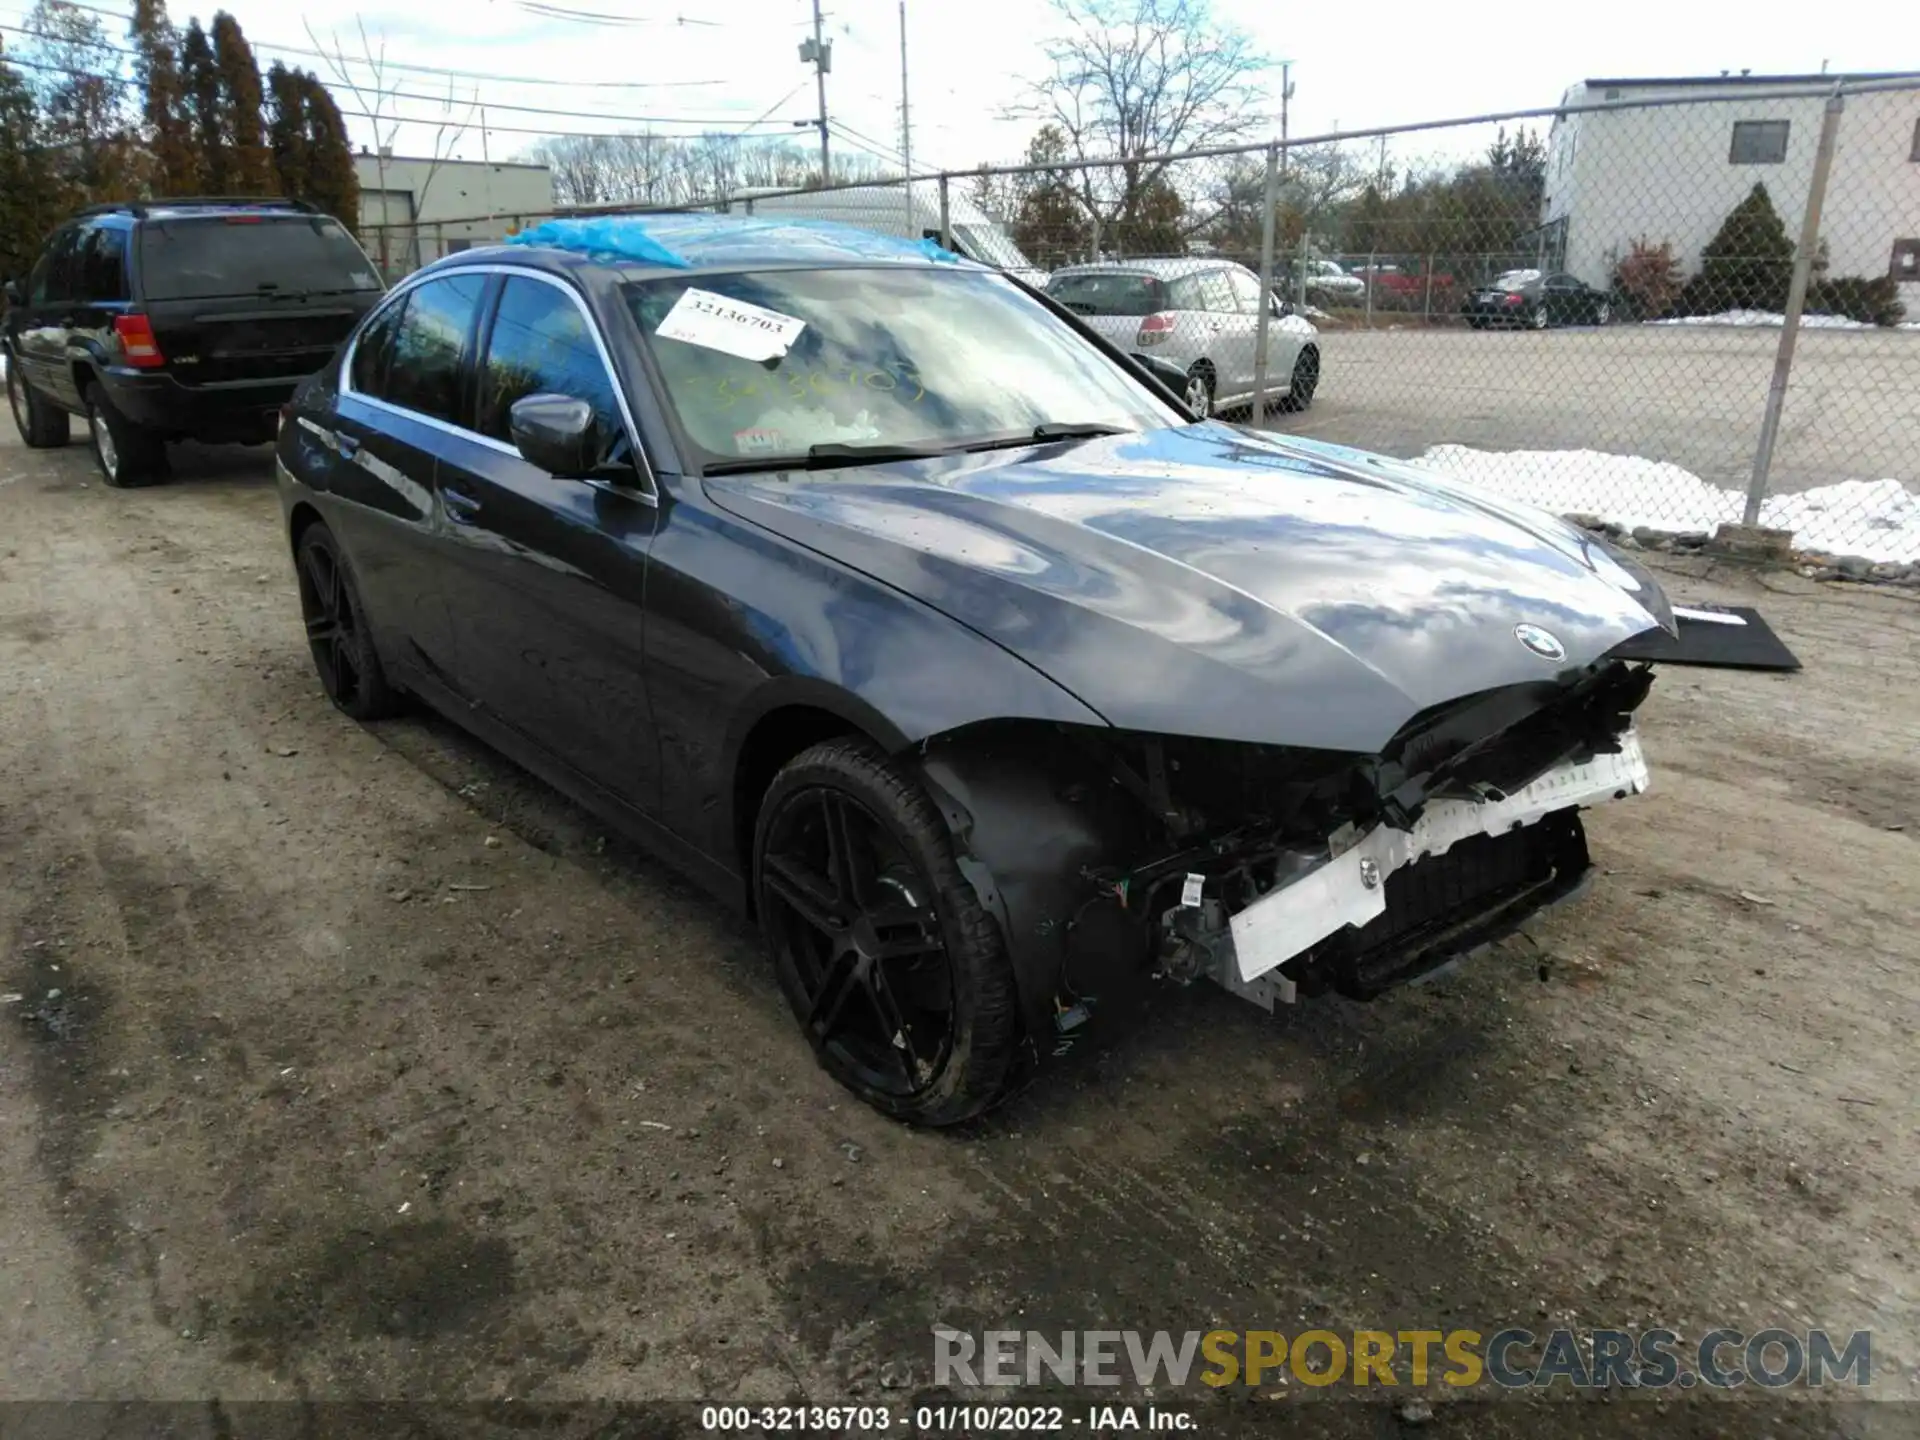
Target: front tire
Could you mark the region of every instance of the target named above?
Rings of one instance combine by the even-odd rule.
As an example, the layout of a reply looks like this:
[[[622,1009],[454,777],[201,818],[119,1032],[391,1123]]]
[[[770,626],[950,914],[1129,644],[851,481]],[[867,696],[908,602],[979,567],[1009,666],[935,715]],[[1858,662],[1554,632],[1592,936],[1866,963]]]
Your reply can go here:
[[[959,870],[947,825],[911,773],[862,740],[842,737],[809,748],[781,769],[762,801],[753,846],[753,884],[760,924],[781,987],[822,1067],[861,1100],[894,1119],[929,1126],[951,1125],[977,1115],[1002,1095],[1015,1071],[1020,1032],[1013,975],[999,928]]]
[[[71,437],[69,418],[65,412],[40,399],[22,372],[18,357],[8,357],[7,384],[9,403],[18,432],[24,444],[33,449],[57,448],[66,445]]]
[[[335,539],[324,523],[314,523],[302,533],[296,549],[296,568],[303,622],[323,691],[336,707],[356,721],[385,719],[399,710],[399,697],[384,675],[351,570]]]
[[[86,392],[90,433],[90,449],[106,483],[113,488],[128,488],[152,483],[164,477],[166,470],[166,455],[164,442],[125,417],[111,402],[102,387],[95,385]]]
[[[1204,420],[1213,416],[1216,379],[1211,366],[1204,360],[1195,363],[1189,370],[1183,397],[1188,407],[1199,419]]]
[[[1292,372],[1288,394],[1281,400],[1281,410],[1289,412],[1300,412],[1309,408],[1317,388],[1320,372],[1319,356],[1316,347],[1306,345],[1297,357]]]

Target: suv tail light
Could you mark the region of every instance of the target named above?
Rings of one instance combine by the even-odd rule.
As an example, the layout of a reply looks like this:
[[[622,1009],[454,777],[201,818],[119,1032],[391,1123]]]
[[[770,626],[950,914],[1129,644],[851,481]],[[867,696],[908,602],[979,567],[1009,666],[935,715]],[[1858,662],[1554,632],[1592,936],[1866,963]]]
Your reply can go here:
[[[158,345],[148,317],[135,313],[115,317],[114,330],[122,346],[126,363],[132,368],[154,368],[162,366],[167,362]]]
[[[1136,343],[1143,347],[1159,343],[1170,336],[1175,328],[1176,322],[1175,315],[1163,312],[1147,316],[1142,322],[1136,338]]]

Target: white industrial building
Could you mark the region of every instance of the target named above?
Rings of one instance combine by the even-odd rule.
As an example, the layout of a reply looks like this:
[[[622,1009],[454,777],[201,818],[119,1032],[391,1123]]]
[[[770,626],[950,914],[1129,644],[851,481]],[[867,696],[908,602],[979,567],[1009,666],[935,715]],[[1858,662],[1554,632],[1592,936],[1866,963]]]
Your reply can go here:
[[[377,260],[384,254],[390,278],[455,252],[498,242],[530,220],[553,212],[554,200],[551,170],[544,165],[509,162],[478,162],[376,154],[363,151],[354,158],[361,191],[360,221],[362,242]]]
[[[1757,181],[1763,182],[1791,237],[1799,235],[1827,98],[1840,80],[1879,85],[1909,80],[1912,86],[1846,96],[1820,227],[1833,277],[1894,275],[1910,313],[1920,313],[1920,72],[1876,75],[1752,75],[1656,79],[1589,79],[1567,90],[1562,105],[1611,107],[1557,117],[1549,137],[1543,216],[1548,245],[1567,270],[1596,287],[1608,285],[1616,263],[1638,239],[1669,243],[1689,275],[1698,268],[1700,251]],[[1650,99],[1699,102],[1638,108]]]

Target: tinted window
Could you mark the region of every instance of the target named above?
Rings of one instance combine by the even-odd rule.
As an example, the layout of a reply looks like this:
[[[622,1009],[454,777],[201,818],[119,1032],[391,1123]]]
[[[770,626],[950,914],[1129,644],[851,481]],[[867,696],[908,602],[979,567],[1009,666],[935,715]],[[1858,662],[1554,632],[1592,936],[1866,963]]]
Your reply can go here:
[[[51,303],[72,299],[76,292],[76,260],[79,232],[73,228],[58,233],[33,273],[31,298],[36,303]]]
[[[710,455],[772,465],[826,443],[952,445],[1032,437],[1035,426],[1051,423],[1110,425],[1130,432],[1174,423],[1173,414],[1136,381],[1131,371],[1090,345],[1047,308],[997,274],[946,267],[898,267],[720,273],[631,283],[625,287],[632,312],[654,355],[670,401],[689,436]],[[762,352],[768,321],[785,323],[785,336]],[[729,310],[727,302],[745,302],[756,311]]]
[[[427,282],[411,291],[404,315],[395,332],[383,397],[394,404],[450,423],[465,424],[459,401],[461,366],[473,320],[488,279],[483,273],[448,277]]]
[[[75,264],[78,297],[92,303],[124,301],[128,298],[125,269],[127,232],[123,229],[97,226],[82,232]]]
[[[276,292],[333,293],[381,289],[372,264],[339,222],[324,217],[231,215],[149,220],[141,227],[139,247],[142,285],[147,300],[198,299]]]
[[[544,282],[510,276],[504,284],[490,337],[486,363],[481,373],[480,432],[510,443],[510,410],[516,401],[534,393],[555,393],[587,401],[593,405],[603,446],[609,446],[623,433],[611,380],[579,307],[567,293]]]
[[[1055,277],[1047,286],[1047,293],[1065,308],[1084,316],[1145,316],[1167,307],[1166,290],[1158,280],[1145,276],[1118,274],[1075,274]]]
[[[391,359],[393,339],[411,297],[403,296],[383,309],[360,335],[356,343],[352,360],[351,383],[353,390],[363,394],[383,398]]]

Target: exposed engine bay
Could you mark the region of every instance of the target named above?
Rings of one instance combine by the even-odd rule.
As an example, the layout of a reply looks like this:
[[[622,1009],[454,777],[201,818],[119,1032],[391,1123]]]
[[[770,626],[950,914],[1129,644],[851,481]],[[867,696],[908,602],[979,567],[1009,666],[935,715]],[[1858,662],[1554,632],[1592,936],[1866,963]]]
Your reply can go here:
[[[1503,935],[1584,887],[1590,867],[1578,809],[1645,791],[1648,775],[1631,719],[1653,683],[1648,665],[1606,660],[1566,683],[1507,687],[1438,706],[1416,717],[1377,755],[1052,726],[985,727],[930,743],[922,761],[962,845],[962,869],[1004,920],[1024,987],[1046,985],[1046,1018],[1055,1033],[1078,1028],[1103,998],[1142,976],[1183,983],[1206,977],[1265,1007],[1330,990],[1363,999],[1429,972]],[[968,854],[995,857],[993,874]]]

